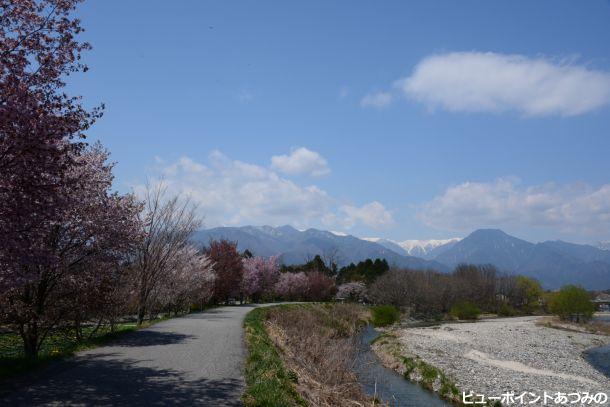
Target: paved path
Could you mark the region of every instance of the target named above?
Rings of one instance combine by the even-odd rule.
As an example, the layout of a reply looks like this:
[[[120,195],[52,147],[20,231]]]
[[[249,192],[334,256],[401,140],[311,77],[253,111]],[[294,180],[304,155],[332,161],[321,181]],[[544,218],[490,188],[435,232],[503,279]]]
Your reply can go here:
[[[240,397],[244,389],[243,364],[245,353],[243,338],[243,318],[254,306],[223,307],[162,322],[146,329],[127,334],[109,345],[80,353],[76,357],[53,365],[19,381],[9,383],[10,387],[0,388],[0,406],[77,405],[109,405],[150,406],[173,405],[241,406]]]

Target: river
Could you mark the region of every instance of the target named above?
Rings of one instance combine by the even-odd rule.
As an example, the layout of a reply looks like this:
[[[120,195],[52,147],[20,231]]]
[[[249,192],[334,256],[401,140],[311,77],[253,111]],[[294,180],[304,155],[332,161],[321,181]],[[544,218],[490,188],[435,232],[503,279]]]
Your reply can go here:
[[[370,344],[374,339],[380,335],[371,325],[365,327],[360,335],[360,350],[355,369],[359,381],[362,385],[366,393],[372,396],[375,395],[384,402],[394,407],[413,407],[428,406],[432,407],[443,406],[452,406],[449,403],[439,398],[435,393],[431,392],[416,384],[409,381],[394,371],[383,366],[379,359],[371,348]]]
[[[608,377],[610,377],[610,345],[603,346],[587,350],[584,354],[588,362],[594,367],[598,370],[603,373]],[[593,321],[596,322],[601,322],[610,325],[610,313],[599,313],[594,316]]]

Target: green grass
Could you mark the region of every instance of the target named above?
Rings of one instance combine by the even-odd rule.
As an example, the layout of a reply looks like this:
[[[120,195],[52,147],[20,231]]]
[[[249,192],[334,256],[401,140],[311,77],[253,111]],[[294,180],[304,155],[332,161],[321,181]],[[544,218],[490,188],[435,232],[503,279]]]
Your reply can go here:
[[[21,337],[15,333],[8,333],[0,334],[0,382],[9,378],[26,373],[47,364],[52,361],[59,360],[74,355],[76,352],[101,346],[125,334],[161,321],[168,318],[161,318],[147,322],[139,328],[135,323],[117,324],[113,333],[107,329],[101,329],[91,338],[79,342],[70,330],[58,331],[49,336],[43,343],[39,352],[38,358],[34,360],[25,357]],[[91,332],[92,328],[84,328],[84,336],[87,337]]]
[[[422,378],[421,382],[422,386],[430,390],[432,390],[434,382],[438,379],[441,386],[438,392],[443,398],[449,399],[453,399],[459,395],[459,391],[455,384],[439,369],[425,362],[418,358],[404,357],[402,362],[405,366],[405,378],[409,379],[411,373],[416,370],[419,372]]]
[[[307,406],[307,402],[299,396],[294,386],[296,375],[286,370],[280,357],[273,343],[267,333],[264,325],[269,308],[257,308],[247,314],[244,322],[248,352],[245,371],[247,388],[242,399],[247,407],[274,407]],[[289,307],[289,305],[282,305],[278,307]]]
[[[398,309],[391,305],[379,305],[371,308],[372,316],[372,322],[375,327],[381,327],[389,325],[399,321],[400,317],[400,313]]]
[[[457,318],[461,320],[476,320],[479,316],[481,314],[481,310],[474,304],[468,301],[462,301],[453,305],[450,312],[452,316]]]

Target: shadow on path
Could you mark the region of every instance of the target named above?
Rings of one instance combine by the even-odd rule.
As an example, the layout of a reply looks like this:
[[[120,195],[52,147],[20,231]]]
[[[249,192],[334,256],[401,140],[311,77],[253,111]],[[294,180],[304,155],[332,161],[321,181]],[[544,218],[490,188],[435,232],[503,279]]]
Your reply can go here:
[[[114,354],[97,354],[79,358],[65,363],[73,366],[66,366],[43,383],[26,384],[19,385],[19,392],[0,388],[0,405],[13,406],[64,405],[127,406],[195,405],[234,406],[241,406],[240,397],[242,388],[238,380],[230,379],[213,380],[209,379],[188,380],[176,371],[139,366],[136,361],[130,359],[122,360],[107,359]],[[78,375],[73,374],[76,368]]]
[[[149,330],[140,330],[138,331],[130,332],[111,342],[109,345],[123,347],[139,347],[148,346],[169,345],[182,343],[189,339],[194,338],[194,336],[170,332],[166,332]]]

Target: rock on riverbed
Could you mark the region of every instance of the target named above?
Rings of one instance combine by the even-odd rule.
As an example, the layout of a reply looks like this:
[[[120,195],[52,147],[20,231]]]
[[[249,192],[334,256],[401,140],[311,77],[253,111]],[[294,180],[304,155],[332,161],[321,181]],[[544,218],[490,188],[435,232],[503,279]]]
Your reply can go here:
[[[497,396],[510,391],[515,393],[530,392],[541,395],[545,391],[549,393],[569,393],[586,391],[591,393],[610,392],[610,380],[587,363],[581,354],[584,350],[610,343],[610,337],[555,329],[536,325],[537,316],[488,320],[472,323],[454,323],[424,328],[405,328],[397,331],[405,355],[416,355],[426,362],[439,368],[452,378],[460,389],[490,396]]]

